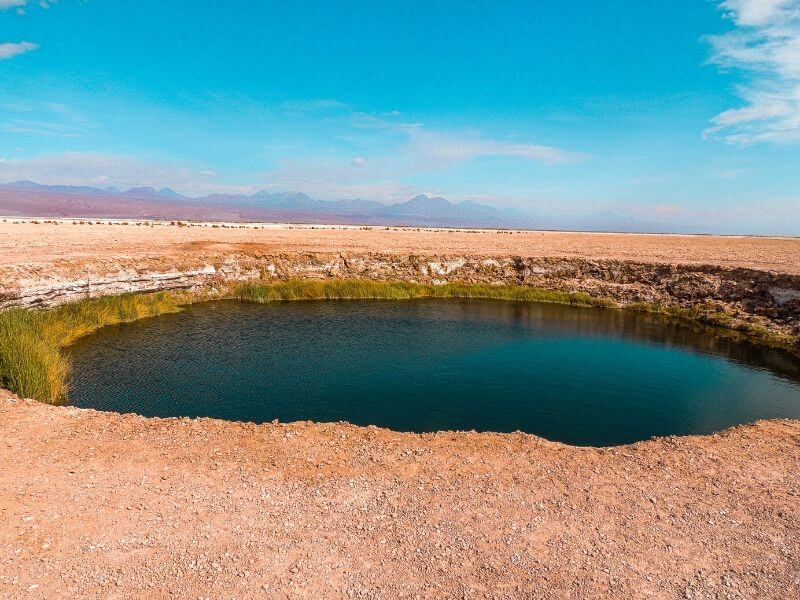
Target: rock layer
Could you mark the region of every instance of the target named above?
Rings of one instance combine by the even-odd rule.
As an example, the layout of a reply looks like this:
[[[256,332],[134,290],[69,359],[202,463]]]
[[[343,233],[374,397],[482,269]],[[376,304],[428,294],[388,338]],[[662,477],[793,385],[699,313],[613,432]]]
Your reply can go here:
[[[744,322],[765,327],[772,332],[796,336],[800,333],[800,276],[709,265],[679,265],[604,259],[463,255],[426,255],[375,253],[283,253],[277,254],[236,252],[225,255],[209,254],[167,261],[161,258],[113,259],[75,264],[67,260],[47,265],[33,263],[8,266],[0,269],[0,306],[44,307],[84,298],[113,294],[162,290],[219,290],[231,282],[283,280],[297,278],[355,278],[439,284],[457,282],[524,285],[560,291],[581,292],[612,299],[621,304],[650,303],[666,306],[702,307]]]

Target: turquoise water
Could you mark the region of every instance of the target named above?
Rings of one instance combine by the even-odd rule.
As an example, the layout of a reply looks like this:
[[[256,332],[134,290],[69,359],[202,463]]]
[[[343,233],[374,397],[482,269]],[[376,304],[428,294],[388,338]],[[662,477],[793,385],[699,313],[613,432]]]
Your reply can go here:
[[[417,300],[413,301],[305,301],[263,305],[230,301],[198,304],[176,314],[106,328],[71,347],[70,401],[77,406],[155,416],[204,416],[255,422],[282,420],[346,421],[418,432],[442,430],[524,431],[576,445],[612,445],[645,439],[655,435],[707,433],[762,418],[800,417],[800,363],[783,353],[735,341],[661,317],[610,310],[493,301]]]

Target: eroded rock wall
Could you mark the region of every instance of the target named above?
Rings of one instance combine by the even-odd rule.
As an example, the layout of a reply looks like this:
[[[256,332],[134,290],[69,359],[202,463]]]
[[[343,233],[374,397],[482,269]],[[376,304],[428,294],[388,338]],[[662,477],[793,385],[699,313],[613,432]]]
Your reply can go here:
[[[0,269],[0,307],[19,306],[33,307],[50,306],[87,297],[142,291],[220,289],[230,281],[344,278],[357,278],[439,284],[458,282],[523,285],[609,297],[622,304],[643,302],[686,307],[711,304],[734,317],[763,324],[774,331],[796,335],[800,334],[800,277],[747,269],[729,269],[725,267],[568,258],[485,257],[472,255],[427,256],[371,253],[367,254],[326,253],[258,254],[237,253],[226,255],[198,255],[167,263],[161,258],[107,260],[96,262],[16,265]]]

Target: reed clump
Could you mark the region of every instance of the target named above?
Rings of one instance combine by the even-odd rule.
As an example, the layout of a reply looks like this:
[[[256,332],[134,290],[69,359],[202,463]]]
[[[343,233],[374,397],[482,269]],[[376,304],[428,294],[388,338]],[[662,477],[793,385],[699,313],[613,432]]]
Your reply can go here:
[[[147,294],[129,294],[89,299],[67,304],[48,310],[37,310],[18,308],[8,309],[0,312],[0,387],[8,389],[21,396],[40,400],[51,403],[60,403],[66,400],[67,388],[68,362],[61,349],[83,336],[91,333],[104,326],[177,311],[185,299],[182,295],[162,292]]]
[[[453,283],[441,285],[420,284],[403,282],[386,282],[363,280],[289,280],[275,283],[244,283],[232,289],[231,296],[237,299],[262,303],[278,301],[311,299],[320,300],[350,299],[377,300],[393,300],[435,298],[490,299],[525,302],[556,303],[590,307],[616,307],[616,302],[607,298],[598,298],[582,292],[564,292],[512,285],[466,284]]]

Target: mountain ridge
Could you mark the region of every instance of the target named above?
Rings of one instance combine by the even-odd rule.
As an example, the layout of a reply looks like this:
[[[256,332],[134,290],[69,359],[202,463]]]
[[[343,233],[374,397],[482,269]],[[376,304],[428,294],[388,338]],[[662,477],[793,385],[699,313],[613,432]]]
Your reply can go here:
[[[149,186],[138,186],[122,191],[111,188],[83,186],[46,185],[28,181],[18,181],[0,185],[0,190],[69,196],[107,196],[118,198],[170,202],[193,203],[212,206],[306,213],[310,212],[322,215],[360,217],[369,221],[384,219],[410,219],[412,225],[424,220],[427,225],[434,221],[451,222],[456,225],[485,225],[500,226],[507,221],[510,226],[522,225],[510,212],[474,202],[454,203],[442,197],[419,194],[407,201],[389,204],[373,200],[357,199],[321,200],[313,198],[302,192],[271,192],[263,190],[250,194],[212,194],[193,198],[178,193],[168,188],[157,189]]]
[[[197,220],[262,221],[332,224],[390,225],[516,229],[660,232],[670,232],[663,224],[651,223],[607,212],[598,212],[580,216],[566,215],[549,216],[529,214],[519,210],[498,208],[472,201],[452,202],[443,197],[418,194],[407,200],[391,204],[365,199],[318,200],[302,192],[271,192],[263,190],[248,194],[211,194],[199,197],[188,197],[171,189],[139,186],[124,190],[108,187],[49,185],[24,180],[0,184],[0,213],[8,216],[141,218]]]

